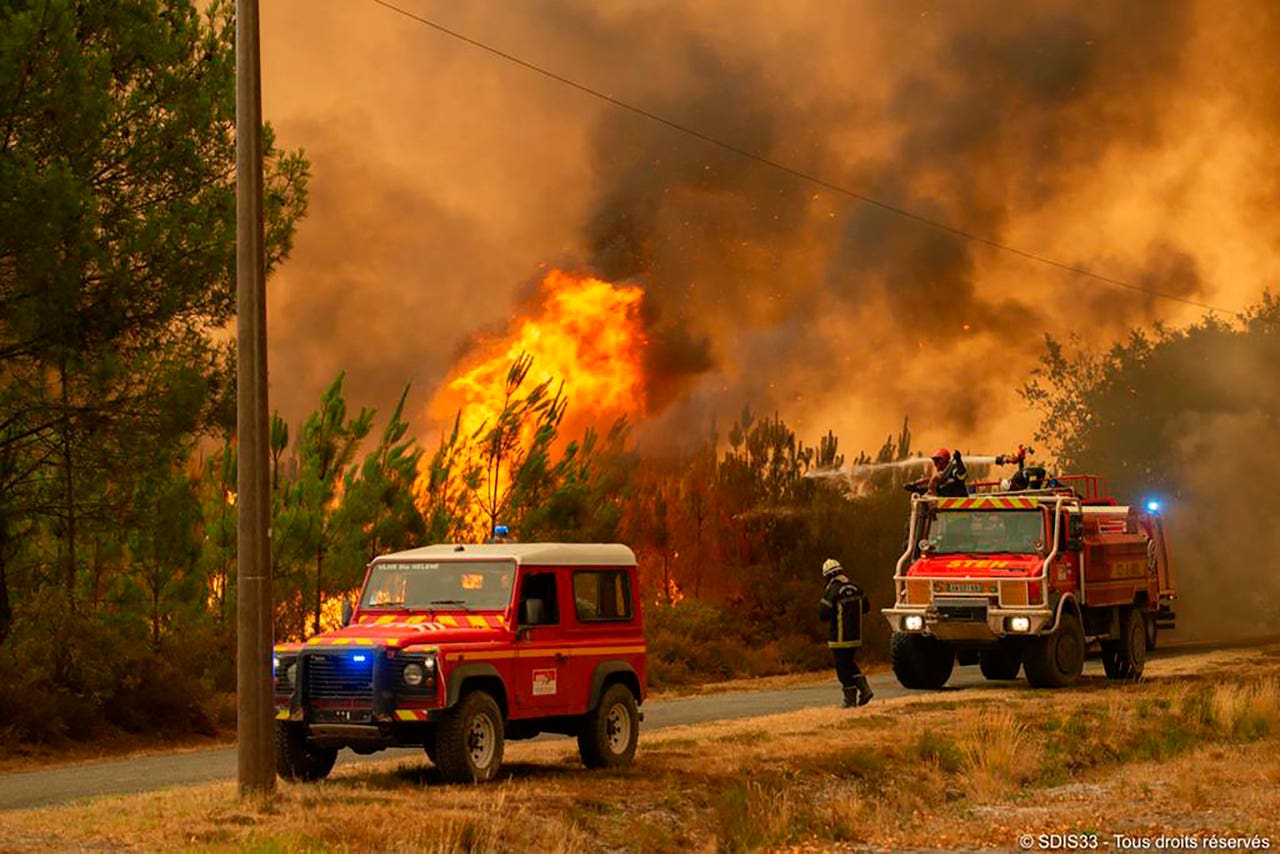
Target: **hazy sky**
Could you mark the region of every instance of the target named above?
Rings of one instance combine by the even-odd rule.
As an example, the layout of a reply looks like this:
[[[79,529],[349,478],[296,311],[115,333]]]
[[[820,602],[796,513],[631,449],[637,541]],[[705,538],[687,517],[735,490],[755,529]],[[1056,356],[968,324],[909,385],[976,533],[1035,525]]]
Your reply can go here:
[[[1104,344],[1133,324],[1188,321],[1202,311],[1103,285],[922,226],[656,125],[442,35],[366,0],[274,0],[263,5],[264,107],[284,146],[305,148],[313,167],[311,206],[292,257],[270,284],[272,402],[292,421],[314,407],[324,386],[344,368],[352,403],[389,408],[406,380],[414,383],[412,411],[425,414],[431,394],[473,335],[503,327],[546,263],[643,285],[655,349],[651,382],[665,404],[649,418],[665,432],[702,425],[715,412],[723,425],[746,404],[777,413],[809,439],[833,427],[848,451],[874,447],[910,413],[918,445],[955,444],[996,452],[1027,438],[1036,420],[1014,394],[1034,366],[1046,331]],[[1280,12],[1273,2],[1010,3],[820,2],[625,2],[396,0],[414,12],[575,80],[834,183],[1036,253],[1210,304],[1242,308],[1280,280],[1276,131],[1280,121]],[[432,427],[419,415],[419,435],[430,441]]]

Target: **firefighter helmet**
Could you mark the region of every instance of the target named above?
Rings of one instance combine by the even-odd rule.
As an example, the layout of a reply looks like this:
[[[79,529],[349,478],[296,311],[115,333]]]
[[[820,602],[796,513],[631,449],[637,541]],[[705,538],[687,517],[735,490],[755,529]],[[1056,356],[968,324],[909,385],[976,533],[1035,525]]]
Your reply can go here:
[[[842,572],[842,566],[837,560],[829,558],[823,563],[822,570],[824,578],[828,578],[838,573]]]
[[[951,457],[951,453],[947,448],[941,447],[931,455],[931,460],[933,460],[939,469],[944,468],[949,464]]]

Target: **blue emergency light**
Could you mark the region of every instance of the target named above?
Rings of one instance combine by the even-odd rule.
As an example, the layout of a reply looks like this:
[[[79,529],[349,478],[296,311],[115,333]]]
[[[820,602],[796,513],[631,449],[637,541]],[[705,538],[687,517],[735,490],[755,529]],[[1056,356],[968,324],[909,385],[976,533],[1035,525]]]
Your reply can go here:
[[[365,662],[368,658],[362,654],[357,654],[352,657],[353,662]]]
[[[1161,508],[1161,502],[1158,500],[1148,500],[1146,503],[1146,508],[1148,512],[1153,513],[1159,512]]]

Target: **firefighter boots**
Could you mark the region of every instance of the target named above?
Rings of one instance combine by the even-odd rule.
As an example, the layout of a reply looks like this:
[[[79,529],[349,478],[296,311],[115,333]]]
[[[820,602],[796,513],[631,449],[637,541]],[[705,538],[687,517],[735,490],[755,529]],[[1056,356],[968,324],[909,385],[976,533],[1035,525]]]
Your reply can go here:
[[[858,698],[858,690],[856,686],[854,687],[843,687],[843,708],[851,708],[859,705]]]
[[[858,676],[855,680],[855,690],[857,694],[856,706],[861,706],[865,705],[874,697],[873,693],[865,676]],[[846,688],[846,704],[848,704],[848,696],[849,690]]]

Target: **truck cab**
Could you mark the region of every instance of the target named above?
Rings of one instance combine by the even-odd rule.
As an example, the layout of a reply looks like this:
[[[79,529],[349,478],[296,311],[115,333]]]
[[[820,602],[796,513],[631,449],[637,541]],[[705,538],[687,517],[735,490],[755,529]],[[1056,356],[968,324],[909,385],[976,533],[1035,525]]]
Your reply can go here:
[[[342,629],[317,635],[302,643],[277,644],[273,654],[277,771],[286,780],[316,780],[328,775],[340,748],[366,754],[392,746],[421,746],[447,781],[490,780],[499,770],[506,739],[531,738],[544,732],[577,736],[582,761],[591,768],[627,765],[634,758],[646,688],[646,654],[634,553],[618,544],[487,544],[432,546],[381,556],[370,564],[358,599]]]
[[[1004,491],[989,488],[963,498],[913,497],[908,543],[895,572],[895,604],[883,611],[892,628],[891,645],[895,672],[905,687],[938,688],[948,680],[955,662],[978,663],[988,679],[1013,679],[1023,667],[1031,684],[1048,688],[1069,684],[1079,677],[1088,645],[1099,643],[1108,675],[1114,678],[1139,678],[1159,627],[1172,628],[1175,591],[1160,514],[1117,504],[1096,476],[1066,476],[1042,490]]]

